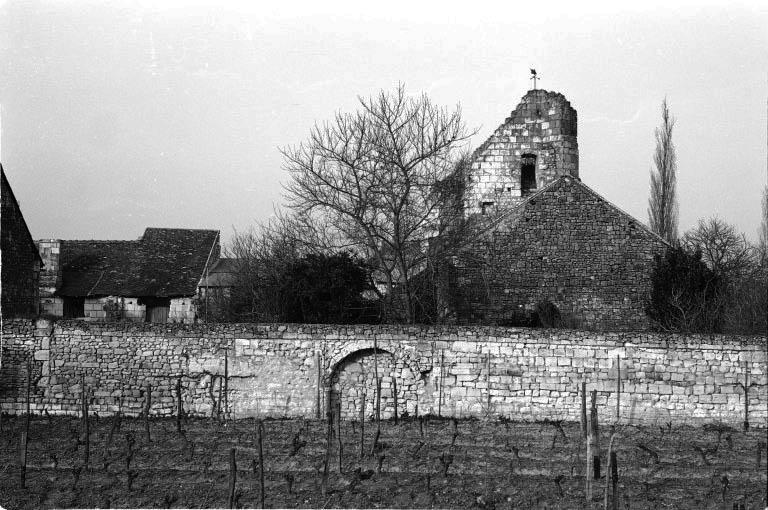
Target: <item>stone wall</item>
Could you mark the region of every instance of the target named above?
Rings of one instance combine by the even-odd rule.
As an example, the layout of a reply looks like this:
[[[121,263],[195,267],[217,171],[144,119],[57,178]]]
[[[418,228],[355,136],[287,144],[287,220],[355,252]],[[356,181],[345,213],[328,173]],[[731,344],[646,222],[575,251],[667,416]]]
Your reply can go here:
[[[464,198],[464,209],[466,216],[483,212],[483,203],[492,204],[489,210],[503,210],[519,202],[524,194],[521,183],[521,167],[524,155],[535,155],[536,188],[540,188],[563,175],[579,177],[577,131],[577,114],[562,94],[540,90],[531,90],[522,98],[521,102],[509,116],[473,155],[468,186]]]
[[[224,395],[221,410],[237,418],[249,416],[322,416],[328,399],[342,404],[342,412],[346,417],[358,416],[365,395],[365,415],[373,414],[373,347],[376,340],[378,372],[382,380],[383,416],[394,413],[393,389],[397,388],[398,414],[429,413],[456,416],[503,416],[517,420],[563,419],[578,420],[580,409],[579,385],[584,381],[588,391],[596,390],[603,421],[615,416],[617,375],[621,373],[620,419],[637,423],[673,422],[680,423],[724,422],[739,425],[744,419],[744,393],[741,385],[748,376],[751,424],[763,427],[768,419],[765,338],[757,337],[631,333],[596,333],[583,331],[488,327],[367,326],[215,324],[177,325],[28,321],[7,321],[3,331],[3,364],[0,373],[0,405],[4,412],[17,413],[23,411],[27,366],[32,367],[32,410],[74,414],[79,411],[83,379],[92,400],[91,409],[103,416],[119,410],[137,416],[143,405],[147,383],[152,391],[152,414],[169,415],[176,412],[175,386],[180,378],[185,409],[201,415],[216,414],[220,384]]]
[[[62,273],[60,263],[61,245],[61,241],[56,239],[44,239],[35,242],[43,261],[43,267],[40,274],[39,285],[40,313],[59,317],[63,316],[63,303],[61,299],[54,296],[55,291],[62,284]]]
[[[635,219],[621,211],[578,180],[570,177],[562,177],[503,217],[490,229],[475,238],[455,260],[456,276],[449,292],[457,297],[456,310],[458,322],[510,325],[530,324],[538,302],[549,301],[558,308],[565,323],[571,327],[611,331],[648,329],[645,305],[650,293],[654,256],[667,250],[665,243]]]
[[[134,322],[146,322],[146,306],[140,303],[140,298],[133,297],[107,296],[105,297],[97,297],[84,299],[83,312],[83,319],[95,321],[112,321],[116,320]],[[197,318],[197,309],[194,298],[189,297],[170,299],[170,307],[168,317],[168,321],[172,323],[194,323]],[[56,317],[62,317],[64,312],[63,298],[56,296],[41,298],[41,313]]]
[[[1,267],[0,272],[2,287],[0,294],[0,305],[3,317],[25,317],[38,315],[38,283],[41,261],[17,201],[0,165],[0,242]]]

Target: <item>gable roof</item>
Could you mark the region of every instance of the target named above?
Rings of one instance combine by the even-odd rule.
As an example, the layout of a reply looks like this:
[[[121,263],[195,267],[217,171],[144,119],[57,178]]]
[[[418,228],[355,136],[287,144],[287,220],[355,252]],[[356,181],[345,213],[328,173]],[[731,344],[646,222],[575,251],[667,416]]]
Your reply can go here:
[[[236,281],[236,274],[239,270],[241,262],[240,259],[230,258],[220,258],[209,269],[207,275],[204,273],[199,283],[199,287],[230,287],[235,285]]]
[[[490,222],[483,226],[483,231],[488,232],[504,226],[512,226],[518,223],[528,209],[536,204],[537,200],[542,198],[546,195],[570,187],[577,188],[591,195],[613,213],[627,222],[635,225],[654,241],[660,242],[669,247],[669,243],[647,227],[644,223],[638,220],[615,205],[578,179],[564,174],[554,181],[546,185]]]
[[[2,163],[0,163],[0,189],[3,189],[0,192],[2,202],[10,203],[8,204],[17,211],[22,224],[26,232],[26,236],[34,252],[42,264],[42,258],[24,218],[19,204],[12,189],[3,169]]]
[[[147,228],[141,238],[135,241],[61,241],[62,286],[57,290],[57,294],[63,296],[106,296],[111,295],[127,297],[170,297],[195,295],[199,280],[207,265],[218,256],[218,230]]]

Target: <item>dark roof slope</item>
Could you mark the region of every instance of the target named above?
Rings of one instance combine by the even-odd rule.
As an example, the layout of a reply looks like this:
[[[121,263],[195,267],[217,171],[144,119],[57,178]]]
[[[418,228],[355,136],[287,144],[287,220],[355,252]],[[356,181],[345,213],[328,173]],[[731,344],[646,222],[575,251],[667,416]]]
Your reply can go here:
[[[218,230],[171,229],[147,228],[138,241],[62,241],[61,258],[63,285],[56,293],[63,296],[101,296],[112,295],[128,297],[170,297],[194,295],[199,281],[207,263],[218,258]]]
[[[2,189],[0,199],[8,204],[17,211],[24,228],[31,247],[38,259],[42,262],[42,258],[40,255],[34,240],[25,221],[21,212],[21,209],[4,171],[2,164],[0,162],[0,189]]]
[[[62,285],[56,293],[63,296],[120,295],[122,291],[135,271],[130,267],[137,251],[140,241],[61,241],[60,263],[62,268]]]

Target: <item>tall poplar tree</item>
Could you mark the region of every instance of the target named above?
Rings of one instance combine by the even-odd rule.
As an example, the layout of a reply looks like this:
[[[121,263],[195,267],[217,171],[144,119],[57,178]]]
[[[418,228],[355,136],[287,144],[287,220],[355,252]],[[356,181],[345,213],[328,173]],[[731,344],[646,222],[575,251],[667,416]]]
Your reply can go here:
[[[758,243],[758,260],[761,265],[768,267],[768,185],[766,185],[763,190],[761,201],[761,222],[759,230]]]
[[[662,101],[662,124],[655,131],[656,146],[654,154],[654,160],[655,170],[651,172],[650,196],[648,210],[650,228],[661,237],[672,244],[676,243],[678,234],[678,207],[676,193],[676,177],[677,165],[675,148],[672,137],[675,119],[670,116],[666,98]]]

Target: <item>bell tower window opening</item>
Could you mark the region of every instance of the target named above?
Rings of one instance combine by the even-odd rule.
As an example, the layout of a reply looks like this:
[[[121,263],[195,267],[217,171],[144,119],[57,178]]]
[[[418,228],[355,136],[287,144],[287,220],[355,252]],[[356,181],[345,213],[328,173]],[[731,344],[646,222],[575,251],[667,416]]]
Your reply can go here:
[[[521,190],[522,194],[528,194],[537,189],[536,174],[536,155],[530,154],[524,154],[521,158]]]

